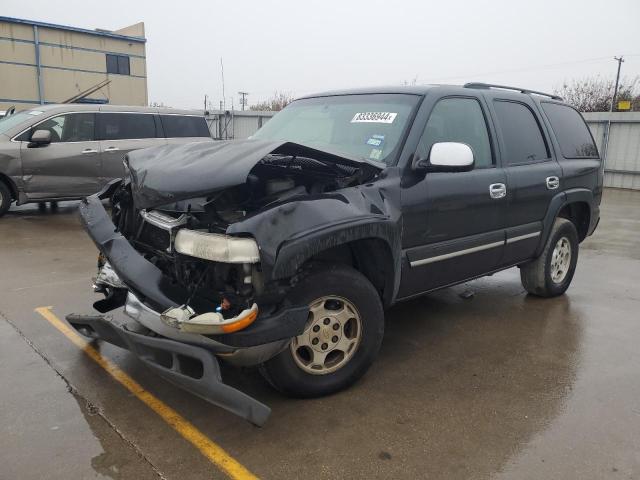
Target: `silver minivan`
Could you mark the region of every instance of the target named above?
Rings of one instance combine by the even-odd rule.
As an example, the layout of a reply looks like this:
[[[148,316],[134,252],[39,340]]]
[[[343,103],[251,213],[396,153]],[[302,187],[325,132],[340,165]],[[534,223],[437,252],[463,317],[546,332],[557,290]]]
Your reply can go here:
[[[63,104],[40,106],[0,119],[0,217],[6,212],[13,201],[19,205],[25,203],[79,199],[97,192],[112,179],[122,177],[124,173],[123,159],[125,154],[133,150],[171,143],[183,143],[203,141],[213,141],[203,115],[199,112],[172,109],[102,105]]]

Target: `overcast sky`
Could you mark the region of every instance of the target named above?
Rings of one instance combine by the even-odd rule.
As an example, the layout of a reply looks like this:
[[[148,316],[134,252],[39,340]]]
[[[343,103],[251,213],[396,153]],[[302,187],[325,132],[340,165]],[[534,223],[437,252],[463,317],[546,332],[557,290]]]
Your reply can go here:
[[[614,55],[626,55],[622,77],[632,78],[640,74],[640,0],[570,0],[412,1],[340,0],[228,1],[186,0],[177,1],[143,0],[65,0],[61,2],[26,0],[0,0],[0,15],[10,16],[88,28],[117,29],[141,21],[146,24],[149,100],[175,107],[201,107],[206,93],[217,103],[222,97],[220,58],[224,60],[227,109],[233,96],[236,107],[239,102],[238,90],[249,91],[249,104],[267,98],[276,90],[298,95],[337,88],[397,84],[405,82],[461,84],[470,81],[485,81],[549,91],[570,79],[599,75],[611,78],[615,75]]]

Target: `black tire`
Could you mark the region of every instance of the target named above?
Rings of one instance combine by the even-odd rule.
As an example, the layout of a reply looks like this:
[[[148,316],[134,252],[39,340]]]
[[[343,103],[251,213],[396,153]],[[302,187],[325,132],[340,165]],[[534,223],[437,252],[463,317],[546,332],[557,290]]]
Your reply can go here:
[[[520,272],[522,284],[528,293],[542,297],[553,297],[563,294],[568,288],[574,275],[578,259],[579,247],[578,235],[574,223],[564,218],[556,218],[544,249],[539,257],[533,261],[522,266]],[[566,239],[570,247],[570,256],[567,269],[560,269],[565,272],[562,277],[554,280],[553,276],[552,261],[554,261],[554,250],[562,239]]]
[[[0,217],[2,217],[9,209],[13,199],[11,191],[8,186],[4,181],[0,180]]]
[[[358,343],[348,360],[336,370],[329,373],[319,374],[309,373],[296,363],[291,343],[280,353],[262,365],[260,370],[265,379],[277,390],[287,395],[302,398],[317,397],[337,392],[351,385],[364,375],[378,354],[384,333],[384,314],[382,304],[378,293],[368,279],[349,266],[329,264],[312,268],[292,290],[289,296],[294,303],[311,305],[324,297],[331,296],[341,297],[351,303],[359,313],[361,329]]]

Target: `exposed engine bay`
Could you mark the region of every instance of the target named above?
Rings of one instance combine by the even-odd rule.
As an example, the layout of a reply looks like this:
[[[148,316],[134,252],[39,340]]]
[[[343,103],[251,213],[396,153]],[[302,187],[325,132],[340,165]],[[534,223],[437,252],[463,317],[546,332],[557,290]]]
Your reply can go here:
[[[206,260],[178,253],[174,247],[176,235],[182,229],[224,235],[230,225],[276,206],[294,201],[312,198],[369,181],[377,174],[377,169],[363,168],[349,159],[342,162],[334,155],[330,160],[295,154],[269,153],[256,163],[247,175],[244,183],[221,189],[210,194],[159,205],[151,209],[139,209],[133,192],[135,177],[124,181],[113,197],[112,221],[133,246],[170,278],[190,293],[186,304],[197,314],[214,311],[230,319],[259,302],[261,309],[278,306],[289,284],[276,282],[264,283],[260,263],[228,263]]]

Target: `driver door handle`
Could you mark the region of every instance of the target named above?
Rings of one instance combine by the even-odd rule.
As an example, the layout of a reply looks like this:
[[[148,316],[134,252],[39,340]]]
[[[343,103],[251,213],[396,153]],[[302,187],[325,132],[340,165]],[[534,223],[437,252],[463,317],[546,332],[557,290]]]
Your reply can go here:
[[[489,187],[490,195],[492,199],[499,199],[505,197],[507,192],[506,185],[503,183],[494,183],[496,184],[491,184]]]
[[[89,149],[84,149],[82,152],[82,154],[94,154],[98,153],[98,150],[94,149],[87,148]]]
[[[111,146],[113,147],[107,147],[104,151],[108,153],[113,152],[115,152],[121,150],[117,147]]]

